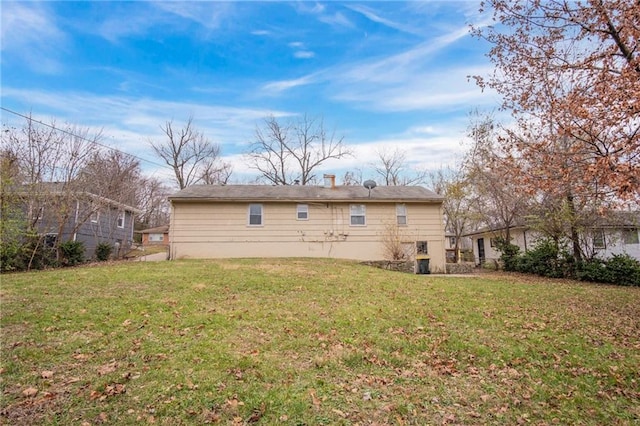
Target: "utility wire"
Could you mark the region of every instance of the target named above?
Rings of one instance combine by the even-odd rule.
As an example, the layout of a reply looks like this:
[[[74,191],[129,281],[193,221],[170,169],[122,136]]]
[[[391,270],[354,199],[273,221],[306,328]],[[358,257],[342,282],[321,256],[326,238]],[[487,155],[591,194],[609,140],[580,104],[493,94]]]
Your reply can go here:
[[[94,140],[91,140],[64,129],[60,128],[54,126],[35,119],[7,108],[0,106],[0,109],[7,112],[39,124],[64,133],[69,135],[80,139],[90,143],[91,144],[129,156],[144,162],[160,167],[164,168],[171,169],[168,165],[154,162],[133,154],[128,153],[116,148],[98,142]]]

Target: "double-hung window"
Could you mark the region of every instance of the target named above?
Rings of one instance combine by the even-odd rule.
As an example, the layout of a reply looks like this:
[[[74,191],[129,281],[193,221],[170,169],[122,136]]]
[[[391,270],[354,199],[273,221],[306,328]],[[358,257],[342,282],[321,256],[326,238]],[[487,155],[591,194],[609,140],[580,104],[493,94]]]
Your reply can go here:
[[[363,204],[351,204],[350,207],[350,225],[355,226],[366,226],[366,206]]]
[[[624,244],[628,245],[635,244],[639,244],[640,242],[638,234],[638,229],[636,228],[626,228],[628,229],[623,229],[622,234],[622,239]]]
[[[298,204],[297,207],[297,220],[308,220],[309,217],[308,206],[307,204]]]
[[[407,223],[407,216],[406,205],[404,204],[396,204],[396,210],[397,224],[400,225],[406,225]]]
[[[118,213],[117,222],[117,227],[120,228],[124,228],[125,222],[125,213],[126,212],[122,211]]]
[[[250,204],[248,214],[248,226],[263,226],[263,206],[260,204]]]
[[[606,248],[606,244],[604,232],[602,229],[597,229],[593,231],[593,247],[597,249],[604,249]]]

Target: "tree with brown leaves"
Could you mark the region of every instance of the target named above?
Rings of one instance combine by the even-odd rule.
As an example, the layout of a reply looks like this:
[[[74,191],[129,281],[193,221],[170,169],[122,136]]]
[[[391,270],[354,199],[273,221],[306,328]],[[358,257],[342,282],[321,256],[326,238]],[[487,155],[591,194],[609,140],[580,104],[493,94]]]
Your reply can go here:
[[[474,33],[493,44],[489,55],[496,68],[488,78],[476,77],[480,87],[495,89],[503,98],[503,108],[512,112],[517,122],[517,129],[505,147],[513,153],[514,175],[533,192],[555,193],[569,200],[578,197],[594,196],[601,202],[627,200],[636,203],[640,200],[640,3],[636,0],[589,0],[581,1],[559,0],[531,0],[527,1],[487,0],[482,7],[492,9],[495,25],[475,28]]]

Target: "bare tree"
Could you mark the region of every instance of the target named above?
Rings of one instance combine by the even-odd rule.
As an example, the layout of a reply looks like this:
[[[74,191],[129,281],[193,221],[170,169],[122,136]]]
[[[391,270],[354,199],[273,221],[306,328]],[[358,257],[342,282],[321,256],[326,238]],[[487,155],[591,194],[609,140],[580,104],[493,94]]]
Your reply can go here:
[[[353,170],[345,172],[345,173],[342,179],[343,185],[348,186],[358,186],[363,183],[362,170],[358,169]]]
[[[344,145],[342,137],[338,138],[332,133],[327,133],[322,118],[311,118],[305,115],[300,121],[282,124],[273,116],[266,118],[263,127],[257,127],[255,134],[255,140],[251,147],[250,151],[246,154],[251,167],[259,172],[261,178],[275,185],[289,185],[297,181],[302,185],[306,185],[315,181],[317,168],[328,160],[342,158],[351,154],[350,150]]]
[[[411,185],[417,185],[425,182],[428,176],[427,171],[420,171],[412,170],[407,167],[405,153],[398,148],[391,151],[386,149],[377,150],[378,159],[378,163],[373,164],[375,173],[382,178],[383,183],[388,186]]]
[[[73,207],[86,189],[79,178],[82,172],[88,164],[100,138],[100,133],[90,134],[89,130],[70,125],[59,126],[54,122],[47,124],[40,124],[28,116],[22,129],[5,127],[1,138],[6,151],[18,160],[10,189],[12,201],[18,202],[23,210],[24,220],[23,236],[30,238],[33,243],[29,248],[31,253],[25,268],[30,269],[43,243],[47,232],[62,235],[71,222],[77,227],[83,223],[81,218],[74,218],[75,211]],[[62,241],[55,240],[52,248],[57,249]]]
[[[150,228],[168,224],[170,215],[170,206],[167,197],[172,192],[160,179],[152,177],[143,177],[137,187],[137,192],[138,207],[142,212],[138,224],[140,229]]]
[[[430,174],[429,178],[431,187],[436,193],[445,197],[443,204],[443,210],[445,221],[445,228],[446,232],[451,234],[455,237],[454,252],[454,262],[459,262],[460,241],[463,236],[477,220],[477,216],[471,207],[470,186],[461,170],[441,169]]]
[[[211,185],[216,184],[220,184],[224,185],[227,184],[232,174],[232,167],[229,163],[217,161],[216,159],[209,159],[203,162],[202,168],[200,175],[202,183]]]
[[[474,116],[468,130],[473,145],[464,159],[463,166],[466,180],[469,185],[469,195],[472,207],[479,221],[490,227],[505,228],[505,240],[510,241],[510,230],[526,212],[531,197],[514,180],[509,165],[512,159],[508,156],[501,156],[502,151],[499,145],[500,139],[496,124],[491,116]]]
[[[182,189],[205,180],[211,183],[211,178],[215,176],[209,173],[214,167],[220,156],[220,147],[206,138],[204,134],[194,129],[192,116],[181,129],[174,129],[173,121],[167,121],[161,128],[166,136],[165,140],[161,142],[149,142],[155,152],[173,170],[178,187]]]

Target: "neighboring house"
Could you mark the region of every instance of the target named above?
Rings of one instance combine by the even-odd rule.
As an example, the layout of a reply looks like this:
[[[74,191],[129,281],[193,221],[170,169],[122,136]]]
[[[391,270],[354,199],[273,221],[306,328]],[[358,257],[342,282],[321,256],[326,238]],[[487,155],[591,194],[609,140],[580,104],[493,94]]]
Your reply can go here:
[[[466,253],[471,252],[471,239],[467,236],[456,237],[455,234],[446,232],[445,235],[445,244],[446,256],[447,262],[452,263],[455,261],[456,257],[455,252],[456,244],[456,240],[459,239],[458,243],[459,259],[464,258]]]
[[[191,186],[171,196],[170,255],[171,259],[190,258],[276,257],[322,257],[361,260],[389,260],[388,242],[397,243],[409,259],[416,262],[416,270],[422,268],[422,272],[445,273],[444,231],[442,206],[443,198],[424,188],[400,186],[376,187],[370,190],[357,186],[334,186],[335,178],[331,176],[325,186],[209,185]]]
[[[639,231],[640,215],[630,214],[618,214],[607,220],[602,219],[600,224],[586,231],[580,238],[582,247],[588,257],[594,257],[605,259],[615,254],[626,254],[640,261],[640,236]],[[497,228],[493,229],[484,229],[465,235],[471,238],[474,256],[476,264],[497,261],[502,254],[496,249],[495,241],[496,238],[505,236],[506,228]],[[526,226],[518,225],[510,229],[511,243],[518,246],[522,253],[535,247],[538,241],[544,238],[542,234]]]
[[[506,234],[506,228],[486,228],[464,235],[471,239],[471,244],[474,260],[477,265],[488,263],[496,263],[500,259],[501,253],[497,250],[496,241],[497,238],[504,238]],[[520,248],[521,252],[525,252],[533,248],[542,237],[539,233],[524,226],[519,225],[510,228],[509,231],[512,244],[516,245]]]
[[[157,227],[142,230],[140,232],[142,236],[142,247],[155,246],[169,246],[169,225],[165,225]]]
[[[140,213],[139,209],[84,191],[76,191],[64,190],[63,184],[51,183],[40,184],[39,190],[20,194],[27,220],[31,222],[31,228],[44,237],[45,243],[52,246],[55,242],[78,241],[83,243],[85,250],[85,258],[89,259],[94,257],[97,245],[101,243],[108,243],[113,247],[112,256],[119,256],[129,249],[133,240],[134,215]]]

